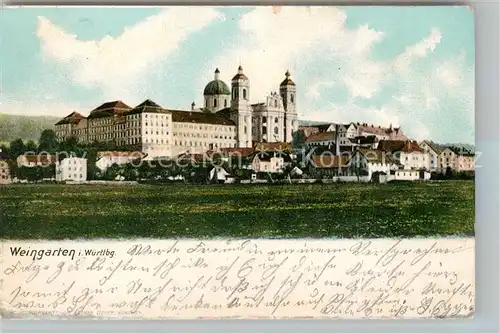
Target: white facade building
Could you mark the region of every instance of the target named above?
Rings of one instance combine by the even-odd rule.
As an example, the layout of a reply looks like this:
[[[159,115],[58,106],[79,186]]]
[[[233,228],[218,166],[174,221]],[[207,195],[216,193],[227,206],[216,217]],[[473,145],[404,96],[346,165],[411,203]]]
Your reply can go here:
[[[101,172],[103,172],[108,168],[115,164],[120,165],[131,163],[135,161],[143,159],[146,156],[140,152],[118,152],[114,151],[112,152],[98,152],[98,158],[96,162],[96,167],[100,169]]]
[[[280,85],[280,94],[273,93],[266,98],[266,102],[251,105],[250,100],[251,85],[241,66],[231,81],[231,88],[221,79],[219,69],[215,70],[214,79],[207,84],[203,92],[204,108],[195,110],[195,103],[191,104],[191,110],[174,110],[164,108],[148,99],[133,109],[121,101],[107,102],[91,111],[89,116],[85,117],[75,111],[56,124],[56,135],[61,141],[71,136],[77,137],[79,141],[85,143],[104,142],[146,153],[149,158],[158,157],[172,157],[184,153],[197,153],[224,148],[248,148],[253,147],[254,142],[292,142],[293,135],[298,129],[298,120],[296,102],[296,85],[290,78],[290,74],[287,70],[285,79]]]
[[[441,160],[440,156],[443,150],[447,149],[446,148],[430,141],[424,140],[420,145],[420,146],[424,151],[427,155],[429,170],[431,171],[435,171],[440,169],[441,167]]]
[[[87,159],[83,158],[73,157],[68,157],[70,158],[65,158],[59,162],[56,163],[56,181],[72,181],[83,182],[87,180]]]

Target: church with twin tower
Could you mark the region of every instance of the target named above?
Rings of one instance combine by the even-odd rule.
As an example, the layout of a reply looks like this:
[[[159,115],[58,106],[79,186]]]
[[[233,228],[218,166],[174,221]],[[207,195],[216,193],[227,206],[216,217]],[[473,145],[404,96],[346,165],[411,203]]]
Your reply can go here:
[[[216,69],[214,75],[214,79],[207,84],[204,90],[204,110],[222,115],[233,121],[236,127],[237,137],[237,147],[252,147],[253,142],[292,142],[293,135],[298,129],[298,119],[296,107],[296,84],[292,81],[290,72],[286,71],[285,78],[279,86],[279,93],[273,91],[260,103],[251,104],[251,87],[249,78],[244,73],[241,64],[231,81],[231,89],[220,78],[220,71]]]
[[[74,136],[82,143],[108,142],[123,147],[132,147],[146,153],[150,158],[163,156],[170,157],[186,153],[202,153],[207,151],[228,148],[248,148],[257,143],[292,142],[293,135],[298,129],[298,119],[296,105],[296,86],[287,70],[284,79],[279,86],[279,92],[270,92],[261,103],[250,103],[252,94],[250,81],[240,65],[237,72],[232,78],[230,87],[220,79],[219,69],[215,70],[214,79],[206,85],[203,92],[204,104],[201,108],[196,108],[193,101],[190,110],[180,110],[165,108],[148,99],[133,108],[120,100],[106,102],[91,111],[87,117],[75,111],[55,124],[57,139],[61,141]]]

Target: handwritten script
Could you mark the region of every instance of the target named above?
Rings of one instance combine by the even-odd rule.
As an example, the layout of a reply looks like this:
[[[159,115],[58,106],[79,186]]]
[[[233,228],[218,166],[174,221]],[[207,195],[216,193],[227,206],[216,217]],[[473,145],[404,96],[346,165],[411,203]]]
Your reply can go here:
[[[2,284],[1,289],[2,313],[5,318],[28,317],[35,318],[58,317],[149,318],[315,318],[419,318],[470,317],[474,313],[475,297],[474,264],[474,238],[455,239],[394,239],[332,240],[206,240],[61,241],[7,241],[2,244],[1,264]]]

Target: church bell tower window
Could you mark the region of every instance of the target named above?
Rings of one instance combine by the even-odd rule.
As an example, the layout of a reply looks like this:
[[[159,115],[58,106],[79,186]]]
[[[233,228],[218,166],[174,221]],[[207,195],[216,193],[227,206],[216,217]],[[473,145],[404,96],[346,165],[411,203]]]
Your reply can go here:
[[[217,107],[217,99],[214,99],[213,106],[216,107]]]
[[[246,101],[247,97],[247,90],[245,89],[243,89],[243,99],[245,99]]]

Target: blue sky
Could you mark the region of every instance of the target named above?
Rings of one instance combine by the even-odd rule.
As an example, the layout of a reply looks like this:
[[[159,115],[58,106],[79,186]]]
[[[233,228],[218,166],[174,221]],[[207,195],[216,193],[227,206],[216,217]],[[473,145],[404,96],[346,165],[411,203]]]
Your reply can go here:
[[[192,101],[201,106],[203,87],[212,77],[216,66],[221,70],[221,78],[228,83],[241,63],[250,81],[252,102],[262,101],[269,92],[276,91],[288,68],[297,87],[299,117],[306,120],[371,123],[385,126],[400,125],[409,136],[418,140],[426,138],[442,142],[474,143],[474,14],[468,7],[385,7],[354,7],[143,7],[137,8],[111,7],[43,7],[9,8],[0,11],[0,50],[1,88],[0,111],[14,114],[63,116],[75,110],[85,114],[106,100],[121,100],[133,107],[148,97],[166,108],[189,109]]]

